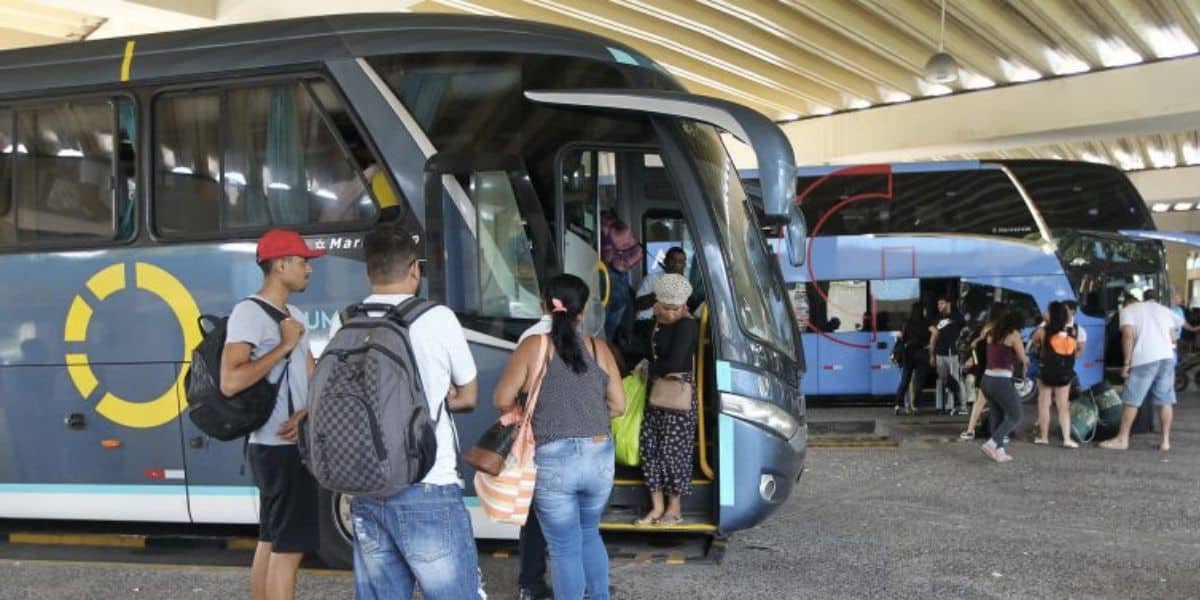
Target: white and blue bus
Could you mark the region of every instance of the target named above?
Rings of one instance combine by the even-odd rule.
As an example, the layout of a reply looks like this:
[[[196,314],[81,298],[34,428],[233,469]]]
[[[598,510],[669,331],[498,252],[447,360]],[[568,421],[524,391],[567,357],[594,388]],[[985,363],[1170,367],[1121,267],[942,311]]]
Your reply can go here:
[[[1079,385],[1085,389],[1104,380],[1105,365],[1121,364],[1115,317],[1123,290],[1164,288],[1167,279],[1162,239],[1195,243],[1200,236],[1156,231],[1149,209],[1123,172],[1105,165],[1066,161],[1003,160],[916,163],[802,168],[798,171],[796,198],[811,229],[804,266],[781,263],[790,293],[802,317],[804,350],[810,370],[802,385],[806,395],[836,398],[896,395],[901,369],[890,360],[891,351],[913,304],[919,302],[932,317],[938,297],[951,297],[970,325],[980,326],[992,301],[1024,311],[1030,328],[1053,300],[1078,300],[1077,324],[1087,332],[1085,354],[1076,364]],[[1027,400],[1037,393],[1035,377],[1018,386]],[[758,183],[756,171],[742,173],[752,191]]]
[[[392,219],[423,234],[428,260],[425,294],[453,309],[465,326],[480,373],[481,409],[457,418],[461,438],[469,444],[497,417],[487,400],[519,334],[539,317],[540,285],[556,272],[575,272],[591,282],[595,303],[587,327],[600,331],[606,287],[599,261],[600,215],[607,211],[667,238],[693,240],[707,301],[699,372],[703,406],[693,493],[682,530],[724,535],[759,523],[786,499],[803,470],[807,432],[798,378],[805,361],[779,269],[760,230],[760,219],[792,223],[793,243],[801,248],[803,231],[791,206],[795,167],[788,142],[774,122],[736,104],[687,94],[661,67],[627,46],[564,28],[500,19],[435,15],[354,15],[273,22],[0,52],[0,404],[0,518],[253,524],[257,519],[257,495],[248,474],[240,474],[242,445],[207,439],[186,417],[182,381],[199,334],[198,315],[223,314],[260,284],[253,241],[271,226],[293,227],[329,256],[315,263],[311,287],[293,300],[306,311],[316,351],[325,345],[332,316],[368,293],[361,260],[362,235],[378,222]],[[751,205],[720,140],[727,131],[754,147],[760,163],[772,167],[761,202]],[[336,565],[349,563],[347,499],[321,494],[322,556]],[[647,501],[637,470],[621,471],[603,527],[625,529]],[[468,488],[468,501],[480,537],[515,536],[484,518]]]

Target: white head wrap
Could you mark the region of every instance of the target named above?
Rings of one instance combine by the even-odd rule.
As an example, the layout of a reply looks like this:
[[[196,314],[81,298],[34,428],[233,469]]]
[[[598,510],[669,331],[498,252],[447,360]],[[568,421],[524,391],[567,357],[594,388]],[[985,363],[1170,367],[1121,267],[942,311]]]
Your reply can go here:
[[[684,276],[672,273],[661,275],[654,283],[654,292],[657,302],[669,305],[682,305],[686,303],[693,291],[692,285]]]

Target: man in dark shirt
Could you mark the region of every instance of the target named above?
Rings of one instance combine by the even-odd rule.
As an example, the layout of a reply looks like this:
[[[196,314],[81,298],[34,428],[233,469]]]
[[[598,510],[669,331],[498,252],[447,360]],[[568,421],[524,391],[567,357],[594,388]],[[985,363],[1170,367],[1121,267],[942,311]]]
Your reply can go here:
[[[956,398],[959,405],[957,414],[963,415],[967,414],[965,397],[961,381],[959,360],[956,349],[957,341],[966,322],[954,308],[950,298],[940,298],[937,303],[938,316],[931,328],[930,365],[937,369],[938,380],[935,397],[936,409],[948,415],[956,414]],[[953,395],[947,398],[947,390]]]

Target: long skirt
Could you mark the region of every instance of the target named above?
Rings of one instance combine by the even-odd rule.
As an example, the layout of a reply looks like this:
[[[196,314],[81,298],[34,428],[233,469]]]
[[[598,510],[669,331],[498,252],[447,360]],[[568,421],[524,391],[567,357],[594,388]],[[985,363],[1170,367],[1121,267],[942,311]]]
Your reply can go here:
[[[695,451],[697,420],[697,397],[693,388],[691,408],[687,413],[660,410],[647,405],[639,439],[643,471],[646,485],[649,490],[682,496],[690,493]]]

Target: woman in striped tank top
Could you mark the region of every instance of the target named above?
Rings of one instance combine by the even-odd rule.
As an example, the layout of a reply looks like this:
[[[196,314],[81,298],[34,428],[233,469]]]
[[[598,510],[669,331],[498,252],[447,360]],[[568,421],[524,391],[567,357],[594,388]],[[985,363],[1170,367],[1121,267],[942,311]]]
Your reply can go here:
[[[590,292],[585,282],[576,276],[566,274],[553,277],[545,287],[543,309],[551,316],[551,349],[531,423],[536,446],[535,459],[538,469],[533,502],[553,563],[553,589],[556,598],[581,599],[586,592],[592,600],[608,600],[608,554],[599,533],[599,523],[613,485],[615,460],[609,420],[625,411],[625,398],[617,365],[607,345],[577,331]],[[501,413],[515,406],[522,391],[531,389],[540,354],[541,336],[531,336],[518,345],[495,389],[494,402]]]

